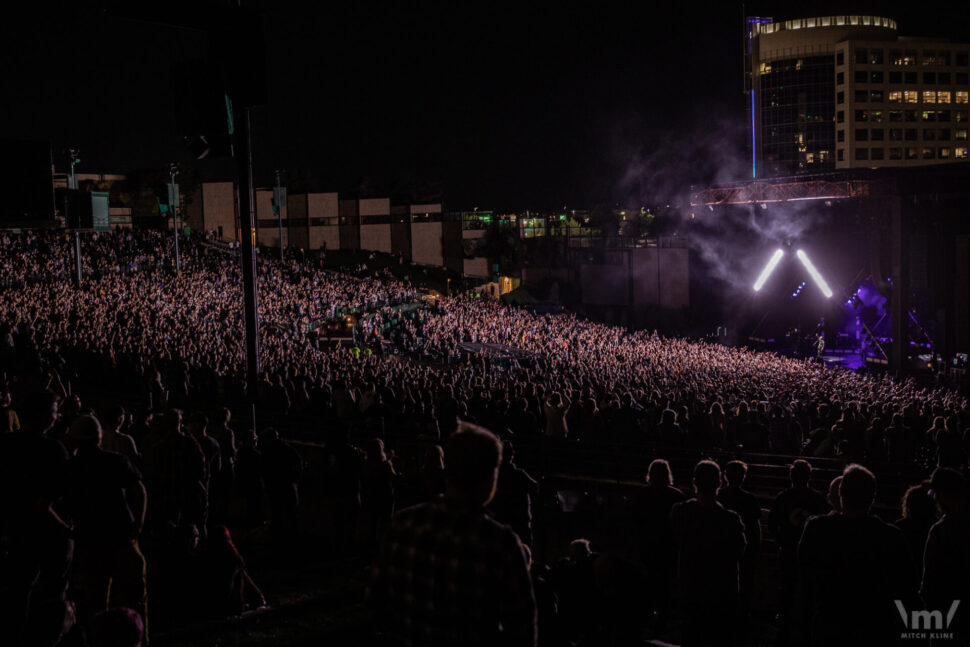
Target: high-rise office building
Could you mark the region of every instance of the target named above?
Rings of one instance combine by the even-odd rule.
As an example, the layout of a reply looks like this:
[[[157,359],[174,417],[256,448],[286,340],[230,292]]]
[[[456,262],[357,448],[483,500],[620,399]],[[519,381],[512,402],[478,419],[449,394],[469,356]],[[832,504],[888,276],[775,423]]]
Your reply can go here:
[[[848,15],[805,18],[775,23],[771,18],[748,18],[745,37],[746,90],[749,102],[753,177],[775,177],[815,173],[847,168],[923,165],[968,161],[969,44],[934,38],[898,37],[896,21],[885,17]]]

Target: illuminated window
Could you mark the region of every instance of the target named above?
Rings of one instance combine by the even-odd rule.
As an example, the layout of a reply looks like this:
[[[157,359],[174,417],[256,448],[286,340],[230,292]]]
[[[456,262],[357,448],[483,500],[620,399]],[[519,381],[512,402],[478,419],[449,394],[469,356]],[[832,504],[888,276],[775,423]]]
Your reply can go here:
[[[936,111],[929,110],[927,111],[922,111],[921,115],[924,122],[930,122],[936,120]]]
[[[901,50],[895,50],[891,49],[889,52],[889,60],[892,65],[903,65],[903,54]]]
[[[884,129],[872,129],[870,135],[872,141],[884,141]]]
[[[968,138],[968,131],[965,127],[964,129],[958,129],[954,131],[954,139],[959,140],[966,141]]]
[[[968,147],[958,147],[954,149],[954,157],[961,159],[968,159]]]
[[[889,103],[898,103],[902,102],[902,91],[894,90],[889,92]]]
[[[871,160],[878,161],[884,160],[884,148],[871,148],[870,154]]]
[[[959,91],[959,90],[955,92],[955,103],[960,104],[968,104],[968,91]]]
[[[935,152],[936,152],[934,148],[924,147],[921,151],[921,158],[925,160],[926,159],[935,159]]]
[[[903,57],[903,65],[916,65],[917,61],[917,54],[915,50],[905,50]]]
[[[939,148],[937,152],[939,159],[950,159],[950,148]]]
[[[772,70],[771,63],[762,61],[760,64],[760,74],[766,74],[771,73]]]
[[[937,102],[941,104],[949,104],[951,101],[951,91],[937,91]]]
[[[903,141],[903,129],[895,128],[889,130],[889,137],[890,141]]]
[[[933,104],[936,103],[936,92],[931,90],[923,90],[922,95],[923,103]]]
[[[889,148],[889,160],[903,160],[903,148]]]
[[[869,159],[868,152],[868,148],[855,148],[855,161],[866,161]]]
[[[902,93],[905,103],[918,103],[918,92],[911,90],[907,90]]]

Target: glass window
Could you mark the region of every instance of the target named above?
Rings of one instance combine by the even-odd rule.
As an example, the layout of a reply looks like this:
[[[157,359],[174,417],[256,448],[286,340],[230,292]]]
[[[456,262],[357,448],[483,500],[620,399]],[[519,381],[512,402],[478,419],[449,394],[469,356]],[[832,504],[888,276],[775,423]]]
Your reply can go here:
[[[968,129],[964,128],[962,129],[958,129],[954,131],[954,139],[962,141],[966,141],[968,138]]]
[[[903,92],[904,100],[907,103],[918,103],[918,92],[914,90],[907,90]]]
[[[940,128],[937,133],[937,139],[941,141],[950,141],[950,130],[945,128]]]
[[[921,159],[935,159],[935,148],[925,147],[921,151]]]
[[[937,113],[937,121],[944,122],[950,122],[951,114],[949,110],[938,110]]]
[[[839,85],[843,85],[844,83],[844,72],[839,71],[841,72],[837,72],[836,77],[836,84]]]
[[[936,74],[933,72],[923,72],[923,83],[928,84],[936,84]]]
[[[905,72],[904,78],[906,84],[917,84],[917,72]]]
[[[905,149],[905,158],[908,160],[914,160],[918,159],[919,149],[913,147],[909,147]]]
[[[916,65],[917,61],[917,52],[914,50],[905,50],[903,60],[903,65]]]
[[[905,113],[905,122],[915,122],[919,120],[919,113],[914,110],[906,110]]]
[[[883,119],[883,112],[878,110],[873,111],[869,111],[869,115],[870,121],[877,123],[882,123]]]
[[[862,84],[867,82],[868,74],[865,70],[857,70],[854,74],[854,82],[857,84]]]
[[[951,82],[951,76],[949,72],[941,72],[937,74],[938,83],[940,84],[949,85]]]
[[[844,121],[844,111],[839,110],[841,111],[837,111],[836,115],[836,119],[837,123],[843,123]]]
[[[884,129],[871,129],[870,138],[871,136],[871,141],[884,141]]]
[[[968,120],[968,111],[955,111],[955,121],[959,123],[966,123]]]
[[[961,66],[968,66],[968,52],[957,52],[955,57],[956,65]]]
[[[882,103],[884,100],[884,90],[871,90],[870,93],[870,101],[873,102]]]
[[[960,104],[968,104],[968,91],[963,91],[959,90],[955,92],[955,103]]]
[[[902,83],[902,73],[898,71],[889,71],[889,84],[898,84]]]
[[[895,90],[891,90],[889,93],[889,103],[898,103],[902,102],[902,91]]]
[[[837,92],[837,103],[842,105],[845,101],[845,95],[844,91],[841,91]]]
[[[883,49],[869,49],[869,64],[882,65],[884,61],[883,53]]]
[[[889,141],[903,141],[903,130],[898,128],[889,129]]]
[[[970,81],[970,77],[968,77],[968,73],[963,73],[959,72],[955,74],[955,81],[957,85],[967,85]]]
[[[840,148],[838,149],[837,150],[837,161],[844,161],[844,149]]]
[[[923,129],[923,137],[924,141],[934,141],[936,138],[936,129]]]
[[[889,160],[903,160],[903,149],[898,147],[894,148],[889,148]]]
[[[844,63],[844,52],[843,50],[839,50],[836,54],[836,65],[840,66],[845,64]]]
[[[903,65],[903,54],[901,50],[895,49],[891,49],[889,52],[889,62],[893,65]]]
[[[889,122],[903,122],[903,112],[899,110],[893,110],[888,112],[888,118]]]
[[[855,141],[868,141],[868,129],[855,129]]]
[[[936,92],[932,90],[923,90],[922,95],[923,103],[932,104],[936,104]]]
[[[854,120],[862,122],[868,121],[868,117],[869,115],[868,111],[864,110],[856,110],[854,114]]]
[[[918,139],[918,133],[917,129],[913,128],[905,129],[905,141],[914,141]]]
[[[938,51],[937,54],[936,61],[938,65],[945,66],[949,66],[951,59],[951,55],[949,51]]]
[[[837,131],[837,142],[841,142],[840,143],[845,141],[845,131],[841,129]]]
[[[873,160],[880,161],[884,159],[884,148],[872,148],[870,151],[871,159]]]
[[[865,90],[856,90],[854,93],[854,102],[868,102],[868,92]]]
[[[967,159],[968,157],[968,147],[958,147],[954,149],[954,158]]]
[[[946,147],[938,148],[938,159],[948,159],[950,156],[950,149]]]
[[[936,65],[936,53],[932,50],[924,50],[923,52],[922,65]]]
[[[883,71],[874,71],[870,73],[869,78],[869,83],[879,83],[879,84],[883,83]]]
[[[855,49],[855,62],[858,64],[866,64],[868,61],[868,54],[866,49],[860,49]]]
[[[868,154],[868,148],[855,148],[855,160],[860,161],[866,161],[869,159]]]
[[[936,112],[931,110],[923,111],[921,112],[922,121],[927,122],[931,122],[936,120]]]
[[[937,91],[937,102],[941,104],[949,104],[951,101],[951,91]]]

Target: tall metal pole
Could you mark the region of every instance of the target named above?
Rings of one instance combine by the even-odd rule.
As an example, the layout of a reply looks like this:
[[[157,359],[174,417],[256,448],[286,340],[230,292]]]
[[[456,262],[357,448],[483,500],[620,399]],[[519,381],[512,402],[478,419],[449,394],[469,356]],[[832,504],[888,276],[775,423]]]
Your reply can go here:
[[[75,230],[74,232],[75,262],[75,276],[76,286],[80,288],[82,279],[81,258],[81,246],[80,242],[79,231]]]
[[[242,231],[241,241],[245,331],[246,337],[247,369],[246,373],[247,389],[247,398],[252,406],[253,428],[256,429],[256,406],[260,368],[259,363],[259,344],[258,297],[256,287],[256,269],[254,247],[254,198],[251,130],[251,108],[245,106],[242,110],[242,119],[235,120],[241,125],[239,136],[240,150],[236,157],[237,164],[239,219]]]
[[[176,164],[170,164],[170,191],[173,197],[168,201],[172,204],[168,205],[172,212],[173,221],[174,249],[176,273],[180,273],[180,256],[179,249],[178,226],[177,207],[175,203],[178,201],[175,188],[176,168]]]
[[[276,192],[275,196],[277,203],[278,226],[279,230],[279,243],[280,261],[283,262],[284,258],[283,230],[282,225],[282,196],[280,174],[280,170],[276,170],[275,174],[276,184]]]

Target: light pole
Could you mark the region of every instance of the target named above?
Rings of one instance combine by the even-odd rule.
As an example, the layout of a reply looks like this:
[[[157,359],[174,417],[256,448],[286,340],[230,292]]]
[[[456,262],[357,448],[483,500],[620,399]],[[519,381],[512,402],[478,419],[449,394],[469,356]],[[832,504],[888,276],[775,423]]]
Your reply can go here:
[[[176,274],[180,273],[180,261],[178,231],[177,208],[179,202],[178,197],[178,190],[175,181],[177,170],[177,164],[171,162],[170,166],[169,207],[172,212],[173,222],[174,247]]]
[[[72,195],[71,191],[76,191],[78,187],[76,178],[75,169],[76,164],[80,163],[79,150],[75,148],[69,148],[70,167],[70,171],[68,179],[68,193],[65,202],[65,219],[68,226],[70,226],[70,219],[69,212]],[[79,235],[79,231],[76,227],[74,230],[74,245],[75,277],[76,287],[80,289],[82,277],[81,258],[81,248]]]
[[[277,169],[275,173],[276,185],[275,196],[276,208],[278,219],[279,241],[280,261],[283,262],[284,258],[283,232],[282,223],[282,210],[283,194],[281,186],[281,171]]]

